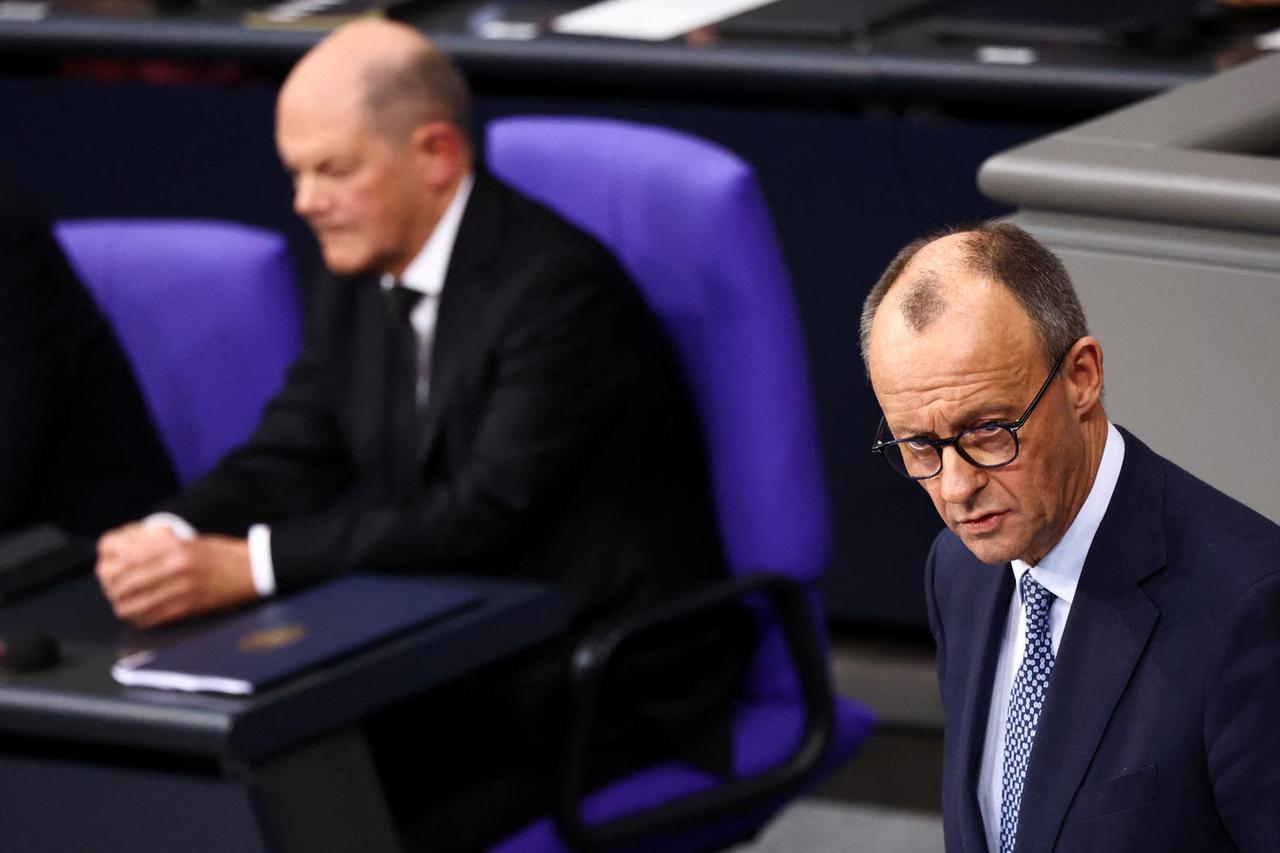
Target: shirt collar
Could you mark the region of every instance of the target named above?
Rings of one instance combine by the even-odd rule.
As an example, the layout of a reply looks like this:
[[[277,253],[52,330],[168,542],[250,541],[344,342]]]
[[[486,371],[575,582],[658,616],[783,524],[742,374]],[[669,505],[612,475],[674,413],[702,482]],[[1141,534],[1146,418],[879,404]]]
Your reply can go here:
[[[1107,437],[1098,470],[1087,498],[1064,536],[1036,566],[1032,567],[1020,559],[1011,561],[1016,583],[1020,589],[1021,575],[1031,570],[1033,578],[1058,598],[1072,603],[1083,566],[1094,537],[1107,509],[1120,473],[1125,451],[1123,438],[1116,427],[1108,421]]]
[[[431,297],[437,297],[442,290],[449,262],[463,213],[474,183],[474,174],[469,172],[463,178],[439,221],[418,253],[410,262],[399,280],[390,273],[384,273],[380,279],[380,285],[384,292],[397,284]]]

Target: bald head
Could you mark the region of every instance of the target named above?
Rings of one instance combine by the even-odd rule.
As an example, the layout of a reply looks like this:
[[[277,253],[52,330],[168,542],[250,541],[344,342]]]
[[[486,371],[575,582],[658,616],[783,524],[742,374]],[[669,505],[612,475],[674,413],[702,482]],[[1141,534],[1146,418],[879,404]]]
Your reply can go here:
[[[471,148],[464,129],[467,123],[466,87],[445,55],[413,28],[383,20],[365,19],[337,29],[304,56],[286,79],[277,104],[276,140],[282,161],[294,179],[294,210],[313,227],[329,270],[342,275],[374,272],[401,275],[428,239],[472,168]]]
[[[366,18],[340,27],[312,48],[291,71],[280,92],[279,109],[314,109],[336,104],[357,107],[371,130],[398,141],[425,122],[444,121],[456,126],[469,140],[470,106],[466,84],[446,54],[417,30],[406,25],[377,18]]]
[[[905,359],[914,361],[923,372],[931,371],[944,357],[999,342],[1000,348],[1034,364],[1039,350],[1033,325],[1010,290],[971,268],[965,232],[940,237],[919,248],[884,295],[866,330],[868,369],[874,375],[878,367]]]
[[[868,360],[873,324],[881,306],[892,305],[909,329],[920,334],[946,313],[956,296],[947,297],[947,289],[986,281],[1007,290],[1033,327],[1043,360],[1049,365],[1077,339],[1088,335],[1087,324],[1070,279],[1058,258],[1021,228],[1001,221],[966,230],[949,230],[917,239],[897,254],[870,293],[864,305],[861,326],[861,344],[864,363]]]

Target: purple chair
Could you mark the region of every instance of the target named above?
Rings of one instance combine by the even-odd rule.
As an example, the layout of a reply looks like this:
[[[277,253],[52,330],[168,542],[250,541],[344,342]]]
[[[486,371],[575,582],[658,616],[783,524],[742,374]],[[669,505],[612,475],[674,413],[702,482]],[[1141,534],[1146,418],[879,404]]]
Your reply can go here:
[[[280,386],[286,369],[300,349],[301,313],[287,244],[281,235],[252,227],[216,221],[148,220],[82,220],[57,223],[54,231],[79,275],[111,323],[130,362],[181,483],[186,484],[208,470],[224,453],[245,440],[257,423],[265,404]]]
[[[607,120],[521,117],[497,120],[487,130],[487,163],[495,174],[564,215],[611,247],[637,283],[674,343],[695,396],[707,444],[721,533],[735,581],[688,604],[687,610],[745,592],[763,630],[735,716],[735,781],[726,784],[679,762],[655,766],[586,795],[577,808],[582,740],[574,742],[560,815],[537,822],[493,849],[505,853],[565,850],[568,846],[663,850],[702,850],[748,839],[799,789],[854,753],[870,732],[873,720],[867,709],[830,693],[816,584],[829,552],[828,516],[803,341],[787,274],[752,168],[722,147],[667,129]],[[605,637],[587,657],[598,658],[620,639]],[[577,674],[589,696],[599,673]]]

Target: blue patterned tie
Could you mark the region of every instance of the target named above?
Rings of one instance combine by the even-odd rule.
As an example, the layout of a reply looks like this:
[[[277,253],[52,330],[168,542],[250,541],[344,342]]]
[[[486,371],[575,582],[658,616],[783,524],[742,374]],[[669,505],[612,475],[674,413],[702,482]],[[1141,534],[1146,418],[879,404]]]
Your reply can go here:
[[[1030,571],[1023,573],[1020,583],[1027,624],[1024,656],[1012,686],[1004,739],[1000,833],[1000,853],[1012,853],[1016,840],[1021,801],[1026,772],[1048,683],[1054,663],[1049,615],[1054,596],[1030,576]]]

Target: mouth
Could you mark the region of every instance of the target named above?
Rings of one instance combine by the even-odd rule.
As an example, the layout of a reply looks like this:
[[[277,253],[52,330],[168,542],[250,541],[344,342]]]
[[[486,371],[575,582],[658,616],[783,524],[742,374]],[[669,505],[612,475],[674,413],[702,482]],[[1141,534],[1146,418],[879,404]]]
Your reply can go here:
[[[957,528],[962,532],[973,534],[978,534],[990,532],[995,529],[1002,517],[1007,514],[1007,511],[996,511],[957,521]]]

